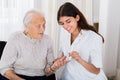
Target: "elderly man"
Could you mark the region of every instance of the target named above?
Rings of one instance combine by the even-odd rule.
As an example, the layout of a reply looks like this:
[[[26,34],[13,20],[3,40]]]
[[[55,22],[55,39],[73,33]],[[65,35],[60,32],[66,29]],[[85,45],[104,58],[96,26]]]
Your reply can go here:
[[[7,43],[3,52],[3,54],[0,63],[0,72],[6,79],[13,80],[46,80],[46,75],[50,75],[53,73],[60,67],[67,63],[68,61],[65,60],[66,57],[64,56],[58,59],[54,61],[52,43],[51,39],[46,35],[44,34],[45,28],[45,20],[44,16],[40,13],[36,11],[32,10],[32,11],[27,12],[23,22],[24,22],[25,30],[22,32],[17,32],[12,35],[7,42]],[[53,64],[53,60],[54,62]]]

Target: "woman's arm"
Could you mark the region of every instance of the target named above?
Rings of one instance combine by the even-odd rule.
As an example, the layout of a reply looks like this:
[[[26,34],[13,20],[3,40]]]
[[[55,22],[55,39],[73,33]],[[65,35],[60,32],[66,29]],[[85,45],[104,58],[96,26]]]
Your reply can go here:
[[[98,74],[100,72],[100,68],[96,68],[93,64],[89,63],[81,58],[78,52],[74,51],[70,53],[70,56],[73,58],[85,68],[90,72],[95,73],[93,74]]]
[[[100,72],[100,68],[96,68],[94,65],[89,63],[84,60],[79,60],[79,63],[84,66],[87,70],[95,74],[98,74]]]

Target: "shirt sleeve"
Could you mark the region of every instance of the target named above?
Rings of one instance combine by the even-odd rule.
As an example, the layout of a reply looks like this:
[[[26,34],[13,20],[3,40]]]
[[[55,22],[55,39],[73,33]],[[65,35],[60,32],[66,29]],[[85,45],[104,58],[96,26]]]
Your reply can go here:
[[[3,76],[4,74],[7,70],[13,70],[13,66],[15,61],[17,57],[17,51],[15,43],[15,37],[13,36],[11,36],[7,42],[7,44],[6,44],[4,49],[3,52],[0,62],[0,72]]]
[[[52,65],[54,60],[54,56],[53,47],[52,40],[50,40],[48,45],[47,56],[47,63],[46,68],[51,66]]]
[[[91,43],[92,43],[91,46],[92,48],[90,52],[90,59],[92,64],[98,68],[102,68],[103,64],[102,66],[102,43],[103,45],[101,36],[97,36],[99,37],[94,37]]]

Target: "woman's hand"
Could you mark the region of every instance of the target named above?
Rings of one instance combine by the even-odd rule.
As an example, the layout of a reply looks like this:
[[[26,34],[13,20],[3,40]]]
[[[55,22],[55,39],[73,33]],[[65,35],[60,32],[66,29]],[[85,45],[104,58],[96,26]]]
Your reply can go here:
[[[70,52],[70,56],[77,61],[80,62],[82,59],[79,53],[75,51],[71,51],[73,52]]]
[[[55,59],[55,60],[52,66],[51,65],[51,69],[55,71],[61,67],[69,62],[69,60],[66,60],[66,56],[62,56],[62,57]]]

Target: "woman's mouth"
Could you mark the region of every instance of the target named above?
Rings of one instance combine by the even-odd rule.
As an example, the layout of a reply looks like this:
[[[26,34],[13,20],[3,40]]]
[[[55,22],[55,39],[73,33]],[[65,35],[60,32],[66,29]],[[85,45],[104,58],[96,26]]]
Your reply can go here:
[[[70,31],[71,29],[71,27],[69,27],[68,26],[67,31]]]

